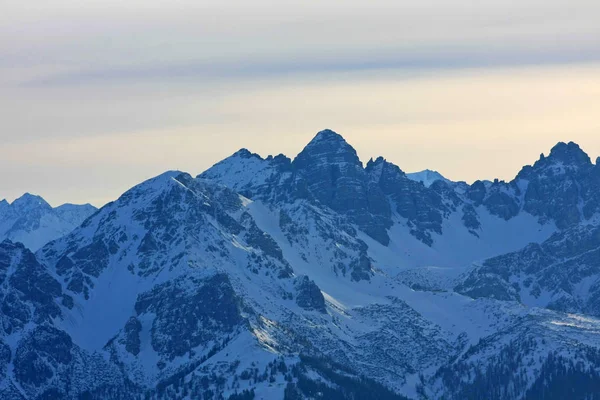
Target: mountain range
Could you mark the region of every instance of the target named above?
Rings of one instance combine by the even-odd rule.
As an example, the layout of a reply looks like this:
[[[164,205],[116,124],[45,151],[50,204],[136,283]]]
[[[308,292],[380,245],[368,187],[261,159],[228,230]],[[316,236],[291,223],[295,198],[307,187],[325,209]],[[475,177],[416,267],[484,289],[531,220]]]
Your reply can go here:
[[[0,242],[0,398],[6,399],[84,398],[89,399],[592,399],[600,398],[600,167],[574,143],[558,143],[548,155],[523,168],[512,181],[454,182],[428,174],[409,176],[396,165],[381,157],[362,163],[353,147],[334,131],[320,131],[293,160],[283,155],[262,157],[243,148],[196,177],[182,171],[169,171],[134,187],[99,210],[85,209],[75,227],[53,238],[42,247],[20,244],[17,235]]]
[[[43,245],[68,233],[80,225],[83,221],[97,210],[94,206],[87,204],[83,205],[67,204],[54,208],[47,203],[42,197],[27,193],[10,203],[5,200],[0,200],[0,240],[9,239],[15,242],[21,242],[34,251],[38,250]]]

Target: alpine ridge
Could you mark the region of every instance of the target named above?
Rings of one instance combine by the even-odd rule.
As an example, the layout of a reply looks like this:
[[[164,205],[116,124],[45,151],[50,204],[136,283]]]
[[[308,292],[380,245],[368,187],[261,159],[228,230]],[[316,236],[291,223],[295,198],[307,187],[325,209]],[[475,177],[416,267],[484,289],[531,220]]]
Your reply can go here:
[[[0,201],[0,240],[7,239],[24,243],[31,250],[37,250],[50,241],[58,238],[68,233],[79,225],[88,217],[95,212],[96,208],[89,204],[82,205],[66,204],[53,208],[41,197],[27,193],[9,204],[6,200]]]
[[[323,130],[293,159],[283,155],[262,157],[243,148],[197,176],[172,170],[137,185],[34,253],[11,238],[0,243],[0,398],[13,399],[335,399],[562,399],[561,387],[570,387],[569,399],[594,399],[600,390],[600,168],[574,143],[560,143],[510,181],[453,182],[445,179],[420,180],[380,156],[363,164],[352,146],[332,130]],[[36,204],[46,212],[58,212],[36,199],[26,198],[16,204],[0,203],[0,210]]]

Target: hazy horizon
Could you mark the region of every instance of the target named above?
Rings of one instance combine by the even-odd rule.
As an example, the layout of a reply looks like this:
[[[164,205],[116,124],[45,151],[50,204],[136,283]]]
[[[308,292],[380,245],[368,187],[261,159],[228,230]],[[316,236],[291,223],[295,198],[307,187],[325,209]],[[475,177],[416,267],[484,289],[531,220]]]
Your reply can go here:
[[[99,208],[111,201],[115,200],[128,189],[146,180],[154,177],[160,174],[144,177],[137,182],[133,182],[125,189],[113,198],[100,202],[81,201],[77,202],[70,201],[54,202],[48,199],[43,193],[39,193],[28,191],[16,195],[11,198],[0,197],[0,200],[6,200],[10,203],[24,194],[27,193],[43,197],[46,201],[54,207],[67,203],[82,204],[89,203]],[[521,168],[527,165],[531,165],[538,160],[539,157],[525,163],[518,168],[511,177],[507,178],[495,177],[483,177],[469,180],[452,177],[439,170],[432,168],[425,168],[418,170],[406,170],[394,160],[388,159],[386,160],[397,165],[406,173],[413,173],[420,172],[427,169],[438,172],[446,178],[456,182],[464,181],[470,184],[477,180],[487,180],[492,181],[495,179],[509,181],[516,177]],[[232,151],[230,155],[223,158],[228,157],[243,148],[257,154],[263,158],[283,154],[293,160],[303,147],[292,155],[279,152],[277,153],[262,154],[257,152],[250,148],[242,147]],[[339,132],[335,131],[342,135],[346,140],[351,145],[355,148],[361,161],[366,166],[368,159],[376,159],[380,155],[374,155],[366,157],[361,156],[361,151],[358,149]],[[220,161],[221,159],[215,161],[207,167],[197,172],[178,169],[177,168],[167,169],[161,172],[162,173],[172,170],[178,170],[189,173],[194,176],[196,176]],[[596,157],[590,154],[578,143],[584,152],[590,156],[592,163],[596,164]],[[547,156],[551,149],[539,153]],[[305,145],[315,136],[313,134]],[[565,143],[570,141],[561,141]],[[558,143],[557,141],[552,147]]]
[[[54,205],[69,202],[103,205],[143,180],[174,168],[197,174],[243,147],[262,155],[283,153],[293,158],[319,129],[330,128],[344,136],[364,161],[382,155],[407,172],[433,169],[453,180],[512,179],[523,165],[531,164],[558,142],[575,141],[594,159],[600,154],[600,41],[600,3],[589,0],[532,0],[520,5],[498,0],[477,4],[464,0],[428,0],[413,4],[385,0],[307,3],[294,1],[284,4],[268,0],[245,2],[140,1],[112,2],[57,0],[36,4],[8,0],[0,17],[0,140],[0,166],[5,172],[0,180],[0,198],[14,199],[26,192],[38,193]]]

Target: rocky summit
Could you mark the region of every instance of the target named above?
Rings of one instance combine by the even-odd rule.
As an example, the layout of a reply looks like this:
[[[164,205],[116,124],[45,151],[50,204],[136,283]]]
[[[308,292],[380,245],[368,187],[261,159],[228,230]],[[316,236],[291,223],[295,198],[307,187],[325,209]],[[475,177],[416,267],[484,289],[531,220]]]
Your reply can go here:
[[[27,193],[9,204],[6,200],[0,201],[0,240],[8,239],[20,242],[24,244],[33,251],[37,250],[49,241],[56,239],[68,233],[78,226],[88,217],[98,210],[90,204],[83,205],[67,204],[54,208],[47,203],[42,197]]]
[[[532,165],[524,167],[512,181],[451,182],[438,174],[407,175],[400,167],[379,156],[363,164],[354,148],[335,132],[324,129],[293,160],[283,155],[262,157],[243,148],[196,177],[182,171],[169,171],[134,187],[100,209],[52,208],[40,198],[27,196],[10,204],[0,201],[0,219],[5,233],[0,248],[0,399],[566,399],[599,399],[600,381],[600,168],[574,143],[560,143]],[[43,229],[55,231],[32,245],[22,233]]]

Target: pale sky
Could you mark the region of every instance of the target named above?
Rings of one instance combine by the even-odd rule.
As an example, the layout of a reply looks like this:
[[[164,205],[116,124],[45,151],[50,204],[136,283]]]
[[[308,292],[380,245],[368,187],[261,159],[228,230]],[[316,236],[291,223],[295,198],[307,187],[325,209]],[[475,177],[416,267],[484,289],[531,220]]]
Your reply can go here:
[[[45,1],[0,0],[0,192],[0,197],[10,201],[27,191],[41,195],[54,205],[71,202],[102,205],[143,180],[170,169],[180,169],[196,175],[243,146],[262,155],[283,153],[293,158],[320,129],[331,128],[344,136],[357,150],[363,161],[381,155],[408,172],[434,168],[452,180],[512,179],[523,165],[530,164],[559,141],[577,141],[594,161],[600,154],[600,4],[597,0],[513,0],[303,1],[205,1],[201,0]]]

